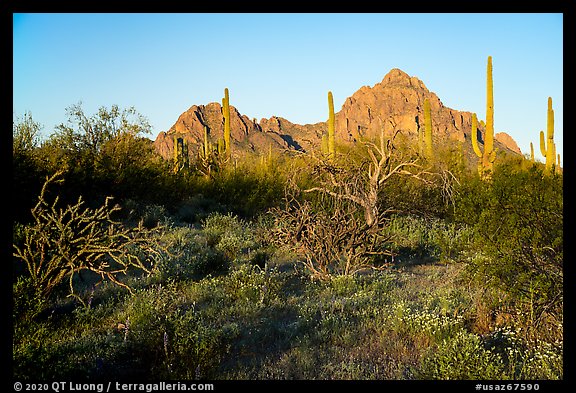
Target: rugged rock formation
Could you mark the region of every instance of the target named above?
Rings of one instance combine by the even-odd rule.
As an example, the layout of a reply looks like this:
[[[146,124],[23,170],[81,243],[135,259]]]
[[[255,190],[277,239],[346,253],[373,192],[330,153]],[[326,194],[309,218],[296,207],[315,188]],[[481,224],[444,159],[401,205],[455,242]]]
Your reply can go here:
[[[432,123],[432,132],[434,139],[445,139],[449,138],[463,142],[466,134],[465,130],[469,132],[471,125],[471,112],[461,112],[445,107],[436,95],[428,90],[422,81],[415,77],[411,77],[399,69],[393,69],[386,75],[382,81],[371,88],[366,86],[361,88],[344,102],[341,110],[336,116],[338,140],[354,141],[363,138],[372,138],[380,133],[382,127],[386,135],[390,135],[399,130],[408,135],[416,136],[420,127],[423,127],[423,104],[426,97],[430,100]]]
[[[207,105],[194,105],[182,113],[174,125],[166,132],[160,132],[154,143],[156,149],[165,159],[171,159],[174,143],[174,138],[182,137],[188,144],[190,154],[195,154],[203,142],[205,125],[207,126],[210,141],[216,145],[218,139],[224,139],[224,117],[222,111],[222,106],[218,103],[211,103]],[[289,148],[289,144],[282,137],[279,133],[271,132],[262,132],[261,126],[246,116],[240,114],[234,106],[230,105],[230,121],[232,148],[233,152],[251,151],[256,152],[266,151],[271,144],[274,149]]]
[[[423,102],[428,97],[431,107],[433,143],[441,143],[445,141],[465,142],[466,155],[472,158],[471,135],[471,113],[455,110],[444,106],[436,94],[428,90],[422,81],[398,69],[392,69],[381,81],[372,87],[364,86],[345,101],[340,111],[336,113],[336,138],[339,143],[346,142],[353,143],[362,139],[375,139],[383,128],[385,135],[391,135],[398,130],[416,143],[419,129],[424,127]],[[274,116],[269,119],[251,120],[246,116],[241,114],[231,104],[231,136],[233,147],[233,157],[248,152],[266,152],[271,145],[273,149],[293,149],[307,151],[319,148],[322,136],[328,127],[326,122],[302,125],[295,124],[283,118]],[[174,137],[181,137],[188,142],[190,154],[195,154],[203,140],[203,126],[208,125],[210,139],[214,143],[223,136],[224,122],[221,104],[211,103],[207,105],[194,105],[181,115],[173,126],[166,132],[161,132],[154,143],[160,154],[169,160],[172,156]],[[495,138],[495,147],[502,151],[521,154],[520,150],[514,140],[506,133],[498,133]],[[480,125],[479,143],[483,144],[484,126]]]
[[[514,139],[508,134],[504,132],[500,132],[495,134],[495,140],[502,144],[503,145],[508,149],[516,153],[521,155],[522,153],[520,149]]]

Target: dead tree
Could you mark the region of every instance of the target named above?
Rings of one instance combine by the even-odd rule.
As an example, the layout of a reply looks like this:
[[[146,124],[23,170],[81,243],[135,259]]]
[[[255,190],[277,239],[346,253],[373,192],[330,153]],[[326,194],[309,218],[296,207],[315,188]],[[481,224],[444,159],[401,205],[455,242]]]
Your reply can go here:
[[[277,237],[280,243],[287,245],[293,250],[304,256],[304,264],[314,278],[327,279],[332,273],[348,275],[366,269],[375,267],[374,262],[376,256],[392,255],[385,245],[391,239],[382,235],[392,213],[398,212],[393,206],[381,207],[381,197],[387,182],[395,176],[403,176],[416,179],[428,185],[437,186],[443,178],[420,165],[418,156],[406,158],[393,146],[398,130],[390,139],[386,140],[381,132],[379,143],[363,142],[368,156],[358,164],[346,156],[339,159],[326,159],[309,156],[315,163],[313,170],[314,179],[317,185],[301,190],[294,181],[289,183],[286,194],[286,204],[284,209],[276,209]],[[320,200],[316,205],[302,197],[307,194],[314,195]]]

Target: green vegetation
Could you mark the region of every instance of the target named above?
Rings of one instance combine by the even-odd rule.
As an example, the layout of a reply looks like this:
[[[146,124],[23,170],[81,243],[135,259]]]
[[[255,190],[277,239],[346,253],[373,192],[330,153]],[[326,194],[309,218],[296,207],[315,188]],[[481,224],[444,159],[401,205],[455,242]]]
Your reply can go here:
[[[225,95],[222,101],[222,107],[224,119],[224,149],[226,157],[230,159],[232,149],[231,142],[230,114],[229,97],[229,92],[228,88],[225,88]]]
[[[481,151],[478,145],[476,129],[474,120],[475,116],[474,114],[471,136],[475,154],[481,159],[478,167],[479,172],[483,178],[489,178],[493,169],[493,165],[496,157],[496,152],[493,148],[494,140],[494,114],[493,91],[492,66],[492,57],[489,55],[487,66],[487,94],[486,117],[484,139],[484,151]]]
[[[174,172],[178,172],[184,169],[189,167],[189,162],[188,145],[184,139],[180,137],[174,137],[174,159],[173,157],[174,165]]]
[[[542,155],[546,158],[546,171],[549,173],[553,172],[556,162],[556,150],[554,140],[554,112],[552,108],[552,98],[548,97],[547,124],[547,128],[546,139],[543,131],[540,131],[540,147]],[[558,162],[560,161],[558,158]]]
[[[224,165],[206,166],[203,160],[221,157],[222,147],[213,147],[207,128],[196,161],[174,172],[174,161],[161,159],[143,135],[150,129],[145,119],[133,110],[101,108],[95,116],[86,116],[78,104],[69,110],[70,121],[44,142],[37,139],[39,127],[28,114],[14,123],[13,163],[15,187],[13,238],[13,375],[19,380],[175,379],[563,379],[563,175],[520,157],[503,157],[491,167],[490,181],[463,164],[462,146],[438,144],[425,168],[417,151],[397,135],[339,148],[339,155],[246,155]],[[229,152],[229,141],[217,142]],[[473,136],[477,121],[473,115]]]
[[[431,161],[433,157],[432,134],[432,125],[431,114],[430,103],[429,99],[425,99],[424,104],[424,134],[423,138],[425,147],[424,151],[427,158]]]
[[[327,135],[328,143],[328,155],[333,158],[335,154],[335,118],[334,109],[333,96],[331,91],[329,91],[328,94],[329,117],[328,122],[328,131]]]

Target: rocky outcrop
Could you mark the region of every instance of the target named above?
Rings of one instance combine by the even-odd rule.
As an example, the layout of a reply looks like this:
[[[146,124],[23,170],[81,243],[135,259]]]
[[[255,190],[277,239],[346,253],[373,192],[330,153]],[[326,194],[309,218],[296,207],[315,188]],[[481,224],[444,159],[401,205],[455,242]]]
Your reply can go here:
[[[156,149],[165,159],[171,159],[174,143],[174,138],[183,138],[188,144],[190,155],[194,154],[198,151],[204,140],[204,126],[208,127],[209,140],[216,145],[218,139],[223,139],[224,133],[224,117],[222,111],[222,106],[218,103],[211,103],[206,105],[194,105],[180,115],[177,121],[168,131],[159,133],[154,143]],[[239,152],[251,151],[256,152],[268,151],[270,145],[275,149],[282,149],[289,148],[289,144],[281,137],[280,133],[268,132],[263,132],[260,124],[239,113],[235,107],[230,104],[230,120],[232,151]]]
[[[335,113],[336,123],[336,138],[339,143],[353,143],[363,139],[374,139],[380,135],[381,129],[388,136],[397,131],[416,141],[419,130],[424,127],[424,100],[429,99],[431,109],[433,144],[448,141],[464,142],[467,157],[473,157],[471,142],[471,113],[446,107],[435,93],[429,91],[422,81],[398,69],[392,69],[381,81],[372,87],[364,86],[346,99],[339,112]],[[237,156],[249,152],[265,152],[270,148],[309,151],[320,146],[323,133],[327,131],[327,122],[303,125],[295,124],[283,118],[275,116],[257,121],[241,114],[231,104],[231,136],[233,155]],[[160,133],[154,143],[158,152],[167,159],[171,159],[174,141],[174,137],[182,137],[188,144],[190,154],[195,154],[204,139],[204,125],[208,126],[209,138],[214,143],[223,136],[224,122],[221,105],[217,102],[204,105],[194,105],[181,115],[176,122],[168,131]],[[495,136],[495,148],[515,154],[522,154],[516,143],[508,134],[500,133]],[[479,126],[479,144],[483,144],[484,127],[482,122]]]
[[[352,142],[364,138],[371,139],[378,135],[383,128],[385,135],[391,135],[398,130],[407,135],[417,136],[419,130],[423,125],[423,107],[424,101],[427,97],[430,102],[432,122],[432,132],[434,139],[451,139],[463,142],[471,126],[471,112],[461,112],[445,107],[438,97],[427,89],[423,82],[398,69],[393,69],[384,77],[382,81],[371,88],[366,86],[361,88],[344,102],[342,108],[336,115],[336,131],[338,139]]]
[[[495,134],[495,140],[502,144],[503,145],[508,149],[516,153],[521,155],[522,153],[520,149],[514,139],[508,134],[504,132],[500,132]]]

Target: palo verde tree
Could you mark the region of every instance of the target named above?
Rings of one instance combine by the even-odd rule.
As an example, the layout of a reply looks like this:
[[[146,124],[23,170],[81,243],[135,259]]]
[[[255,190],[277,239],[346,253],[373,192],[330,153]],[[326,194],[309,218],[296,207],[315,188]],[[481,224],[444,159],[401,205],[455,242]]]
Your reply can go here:
[[[525,316],[533,327],[550,322],[551,318],[562,320],[563,285],[563,177],[553,174],[544,177],[545,169],[540,165],[533,165],[524,170],[514,161],[504,161],[496,165],[490,183],[477,179],[464,183],[457,198],[455,218],[471,226],[475,233],[474,242],[477,252],[476,257],[468,262],[470,270],[484,286],[493,286],[511,295],[510,299],[520,303],[526,311]]]
[[[22,118],[16,118],[13,122],[13,154],[15,155],[29,152],[38,147],[40,140],[40,131],[42,127],[38,122],[34,121],[31,112],[25,112]]]
[[[167,183],[161,178],[170,172],[169,165],[160,158],[144,135],[151,133],[151,127],[146,118],[137,112],[133,107],[122,109],[116,104],[109,108],[101,107],[94,115],[87,114],[80,103],[66,109],[68,117],[67,122],[59,125],[51,136],[41,147],[41,157],[49,174],[63,169],[66,181],[61,193],[61,198],[66,198],[71,204],[79,195],[102,198],[106,195],[125,196],[135,198],[159,198],[154,188]]]
[[[96,156],[102,149],[105,143],[125,134],[134,136],[148,134],[150,133],[151,127],[146,118],[137,112],[134,107],[121,110],[118,105],[113,105],[109,108],[104,107],[100,107],[97,113],[91,116],[85,115],[81,102],[71,106],[66,109],[68,120],[66,124],[62,123],[56,127],[56,131],[52,137],[58,141],[62,148],[77,151],[87,152],[92,156]]]
[[[42,128],[39,122],[34,121],[31,113],[27,112],[21,117],[16,117],[13,122],[13,146],[12,168],[13,176],[12,193],[13,197],[12,204],[12,211],[16,220],[23,220],[28,214],[30,208],[34,203],[38,190],[41,186],[42,182],[41,178],[45,172],[45,168],[39,161],[38,148],[40,141],[40,132]]]

